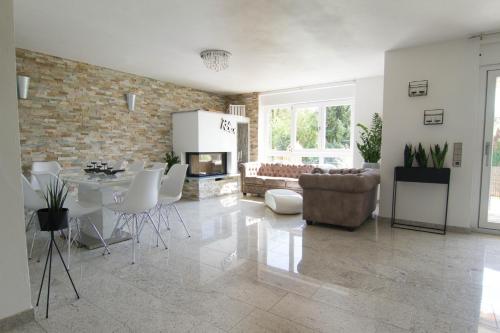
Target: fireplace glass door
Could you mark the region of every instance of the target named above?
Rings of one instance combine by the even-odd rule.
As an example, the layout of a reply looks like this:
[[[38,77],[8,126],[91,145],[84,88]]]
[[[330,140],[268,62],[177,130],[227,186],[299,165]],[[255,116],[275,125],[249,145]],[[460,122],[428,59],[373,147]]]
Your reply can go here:
[[[202,177],[219,175],[223,175],[227,173],[227,153],[223,152],[212,152],[210,153],[186,153],[186,160],[189,165],[188,172],[188,176],[193,177]]]

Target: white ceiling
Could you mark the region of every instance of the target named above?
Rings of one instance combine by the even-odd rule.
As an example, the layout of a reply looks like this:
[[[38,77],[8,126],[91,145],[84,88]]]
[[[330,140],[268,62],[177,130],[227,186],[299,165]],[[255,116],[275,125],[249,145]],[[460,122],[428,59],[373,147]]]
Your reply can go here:
[[[264,91],[346,80],[383,74],[383,55],[385,50],[442,40],[465,37],[471,34],[500,28],[500,0],[247,0],[15,0],[15,23],[17,47],[24,48],[215,92],[230,93]],[[198,53],[205,48],[223,48],[233,53],[229,69],[216,73],[205,68]]]

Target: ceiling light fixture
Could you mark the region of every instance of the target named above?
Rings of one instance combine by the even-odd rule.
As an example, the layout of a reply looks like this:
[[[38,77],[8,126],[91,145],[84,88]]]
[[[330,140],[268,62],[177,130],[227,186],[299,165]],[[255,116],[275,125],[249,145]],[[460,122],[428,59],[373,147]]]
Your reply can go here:
[[[224,50],[209,49],[201,52],[200,55],[206,67],[217,72],[221,71],[229,67],[229,60],[231,53]]]

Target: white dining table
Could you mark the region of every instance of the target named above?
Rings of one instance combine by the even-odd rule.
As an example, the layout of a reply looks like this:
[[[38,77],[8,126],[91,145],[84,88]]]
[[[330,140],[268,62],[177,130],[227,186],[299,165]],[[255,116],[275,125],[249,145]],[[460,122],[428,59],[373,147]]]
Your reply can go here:
[[[124,172],[113,175],[108,175],[101,173],[92,173],[88,174],[81,170],[66,170],[58,176],[69,185],[77,186],[77,195],[79,201],[93,203],[101,205],[102,209],[87,216],[95,225],[105,240],[107,244],[111,244],[130,239],[131,237],[129,233],[122,230],[115,230],[117,216],[110,210],[104,206],[115,202],[114,189],[117,187],[128,187],[137,173],[129,172]],[[81,223],[81,236],[80,243],[90,249],[102,247],[102,243],[91,228],[89,223]]]

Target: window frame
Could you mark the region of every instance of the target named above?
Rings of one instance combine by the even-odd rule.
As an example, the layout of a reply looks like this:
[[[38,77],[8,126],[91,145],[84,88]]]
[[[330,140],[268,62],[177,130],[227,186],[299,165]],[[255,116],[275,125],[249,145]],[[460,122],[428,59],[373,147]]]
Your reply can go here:
[[[293,103],[273,105],[268,105],[264,106],[265,118],[264,134],[266,150],[264,156],[266,160],[273,157],[285,157],[289,159],[307,157],[319,157],[319,164],[325,164],[324,159],[329,157],[336,156],[349,159],[351,165],[353,161],[354,137],[355,134],[354,129],[354,98],[346,98],[341,99],[302,103]],[[350,137],[349,148],[326,148],[326,108],[341,105],[350,105]],[[318,108],[320,124],[318,133],[319,137],[318,140],[319,148],[313,149],[297,149],[295,146],[296,142],[297,124],[297,110],[303,108]],[[272,149],[271,128],[270,129],[271,110],[278,109],[289,109],[291,113],[290,137],[291,141],[291,149],[286,151]]]

